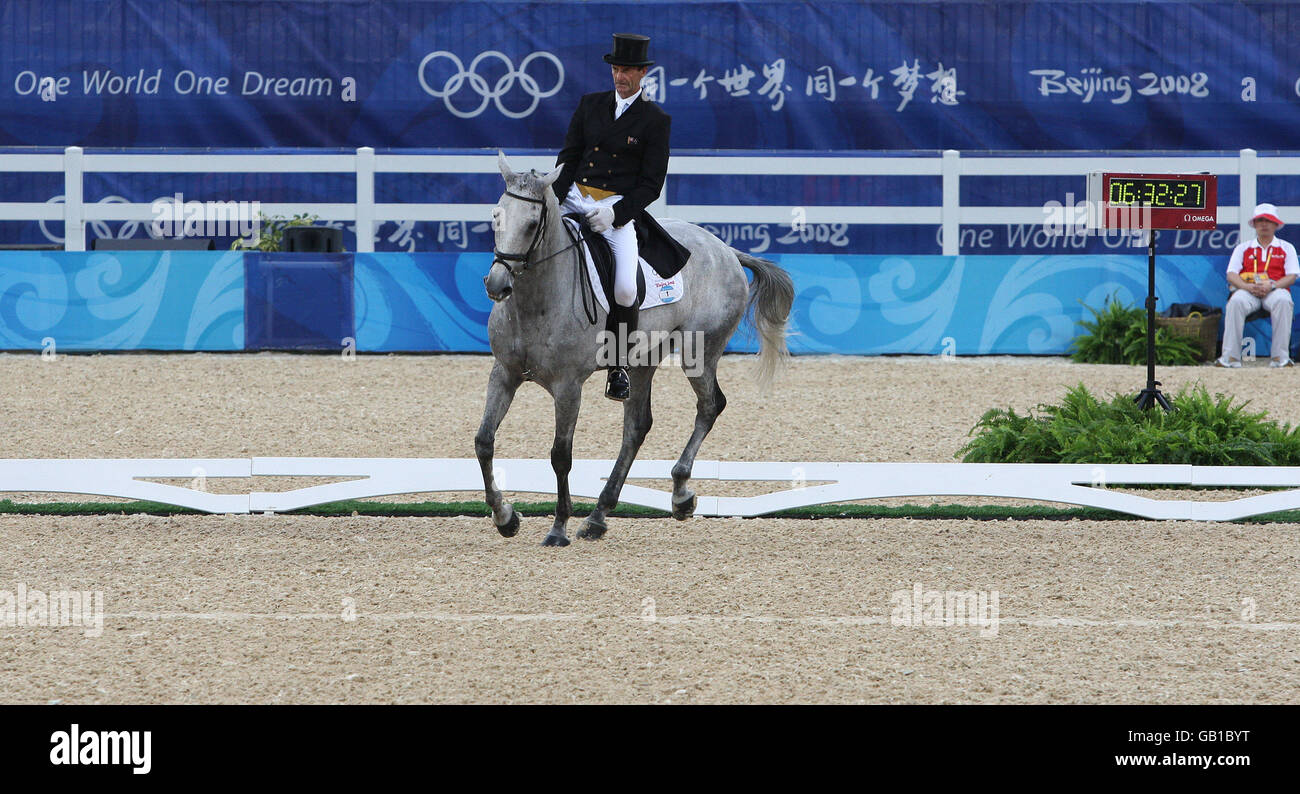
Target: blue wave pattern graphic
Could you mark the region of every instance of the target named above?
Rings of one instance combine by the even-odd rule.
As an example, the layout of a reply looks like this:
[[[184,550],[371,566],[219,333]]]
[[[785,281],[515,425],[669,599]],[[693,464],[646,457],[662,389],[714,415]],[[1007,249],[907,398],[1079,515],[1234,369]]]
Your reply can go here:
[[[1140,304],[1146,293],[1146,259],[1144,255],[1068,256],[884,256],[801,254],[772,257],[792,275],[796,288],[789,346],[793,353],[888,354],[1064,354],[1087,314],[1083,304],[1099,308],[1112,293],[1128,304]],[[489,254],[381,254],[357,255],[356,314],[359,351],[441,350],[487,352],[486,323],[491,307],[480,282],[490,263]],[[1161,309],[1175,302],[1198,302],[1221,306],[1228,296],[1222,272],[1227,263],[1211,256],[1171,256],[1158,259],[1157,294]],[[755,352],[759,343],[749,327],[743,324],[728,347],[732,352]]]
[[[50,252],[5,252],[0,260],[0,347],[7,349],[47,349],[52,339],[55,351],[127,350],[243,350],[243,254],[236,252],[125,252],[103,253]]]
[[[1100,308],[1110,294],[1131,305],[1140,305],[1147,291],[1145,254],[1024,256],[889,256],[793,254],[772,257],[792,275],[796,289],[789,346],[796,354],[1065,354],[1087,313],[1083,304]],[[245,255],[239,252],[125,252],[117,253],[9,252],[0,255],[0,348],[39,350],[48,337],[62,350],[245,350]],[[492,308],[481,283],[491,261],[490,253],[354,254],[352,302],[356,349],[365,352],[488,352],[487,321]],[[1157,261],[1158,309],[1180,301],[1222,306],[1227,296],[1222,257],[1164,256]],[[747,323],[732,337],[730,351],[755,352],[759,343]],[[1265,350],[1268,342],[1267,323],[1256,322],[1246,329]],[[304,307],[272,304],[268,310],[301,315]],[[301,294],[279,300],[304,301]]]
[[[437,351],[488,352],[487,321],[492,307],[481,282],[491,264],[492,255],[480,253],[454,254],[434,253],[419,254],[380,253],[356,255],[354,270],[354,291],[357,349],[364,351]]]
[[[1147,291],[1147,261],[1144,255],[1068,256],[876,256],[792,255],[772,257],[791,273],[796,287],[790,350],[799,353],[888,354],[1012,354],[1057,355],[1066,353],[1079,328],[1078,321],[1089,316],[1083,303],[1099,309],[1112,293],[1125,303],[1141,305]],[[1168,256],[1157,260],[1158,310],[1178,301],[1222,306],[1228,295],[1223,273],[1227,260],[1198,256]]]

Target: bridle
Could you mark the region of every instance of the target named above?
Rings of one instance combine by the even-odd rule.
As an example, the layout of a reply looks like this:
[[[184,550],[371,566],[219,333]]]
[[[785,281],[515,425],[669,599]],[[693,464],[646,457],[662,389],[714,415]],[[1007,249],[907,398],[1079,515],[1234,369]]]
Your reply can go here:
[[[522,276],[530,266],[544,262],[575,247],[577,242],[572,243],[539,260],[533,261],[532,257],[546,230],[547,225],[549,208],[544,198],[534,198],[518,194],[507,190],[505,195],[520,200],[541,205],[541,213],[536,230],[528,247],[522,254],[502,252],[494,248],[494,255],[493,264],[500,262],[516,277]],[[511,263],[515,262],[523,263],[516,269]]]
[[[531,265],[539,264],[577,247],[581,244],[581,234],[574,234],[567,225],[561,224],[572,239],[570,244],[536,261],[531,259],[545,232],[548,218],[548,206],[544,198],[534,198],[507,191],[505,195],[520,200],[541,205],[541,213],[536,231],[526,251],[522,254],[502,252],[494,248],[493,266],[499,262],[508,269],[513,277],[521,277]],[[590,324],[596,324],[596,298],[579,250],[575,254],[575,265],[579,278],[584,285],[582,306]],[[586,295],[590,293],[591,305],[588,309]],[[522,263],[517,270],[513,265],[513,261]]]
[[[509,269],[514,276],[520,276],[526,271],[531,263],[530,259],[540,242],[546,227],[548,208],[544,198],[534,198],[517,194],[507,190],[506,195],[516,199],[541,205],[541,216],[531,242],[523,254],[502,252],[494,248],[494,255],[493,264],[500,262]],[[512,262],[521,262],[521,266],[516,270]]]

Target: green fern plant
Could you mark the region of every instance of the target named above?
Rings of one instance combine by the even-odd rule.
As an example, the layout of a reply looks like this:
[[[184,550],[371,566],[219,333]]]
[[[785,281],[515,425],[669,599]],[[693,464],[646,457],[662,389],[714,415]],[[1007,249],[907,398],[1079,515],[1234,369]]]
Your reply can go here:
[[[1205,465],[1300,465],[1300,429],[1268,419],[1266,412],[1248,411],[1249,402],[1238,402],[1229,396],[1208,394],[1203,386],[1184,387],[1170,399],[1175,411],[1141,410],[1129,394],[1114,395],[1109,402],[1100,401],[1081,384],[1069,390],[1059,405],[1041,404],[1024,416],[1011,409],[988,410],[970,431],[971,439],[955,456],[966,462],[1011,463],[1148,463]]]
[[[1118,364],[1127,363],[1124,359],[1125,337],[1129,328],[1142,321],[1143,310],[1133,307],[1127,307],[1117,301],[1113,295],[1108,297],[1100,311],[1080,302],[1092,316],[1092,320],[1082,320],[1078,323],[1085,331],[1073,340],[1071,357],[1075,361],[1083,363]]]
[[[1111,294],[1100,311],[1080,302],[1092,314],[1092,319],[1078,322],[1085,331],[1072,341],[1072,360],[1082,363],[1115,364],[1146,364],[1146,312],[1143,308],[1124,306]],[[1199,362],[1202,356],[1199,346],[1189,338],[1173,334],[1164,328],[1157,328],[1155,336],[1156,363],[1168,366],[1190,365]]]

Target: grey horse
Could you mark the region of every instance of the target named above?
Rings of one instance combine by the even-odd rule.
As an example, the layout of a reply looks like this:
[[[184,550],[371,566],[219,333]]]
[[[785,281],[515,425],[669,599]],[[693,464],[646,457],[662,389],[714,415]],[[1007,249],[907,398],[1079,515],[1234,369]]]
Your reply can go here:
[[[493,474],[495,434],[521,384],[530,379],[551,393],[555,407],[555,435],[550,458],[558,481],[555,522],[542,545],[567,546],[566,524],[572,512],[568,481],[572,458],[572,441],[585,381],[599,366],[605,311],[593,303],[579,271],[579,248],[573,247],[561,219],[559,204],[550,186],[561,173],[513,172],[502,152],[497,159],[507,187],[493,211],[496,257],[483,284],[494,303],[487,327],[495,361],[488,382],[484,414],[474,442],[494,525],[505,538],[517,534],[520,518],[498,489]],[[786,357],[786,324],[794,296],[790,276],[774,263],[736,251],[705,230],[686,222],[664,219],[661,225],[692,253],[684,273],[684,295],[678,302],[641,312],[640,327],[645,339],[695,336],[694,361],[682,363],[698,400],[694,430],[673,470],[672,515],[679,520],[690,518],[696,507],[696,495],[687,487],[698,449],[727,403],[716,378],[717,362],[749,306],[761,341],[757,375],[760,388],[766,389]],[[629,367],[631,394],[625,403],[622,448],[596,506],[576,535],[595,541],[607,532],[606,516],[616,507],[626,476],[652,424],[651,383],[657,367],[650,363]],[[754,272],[750,287],[741,266]]]

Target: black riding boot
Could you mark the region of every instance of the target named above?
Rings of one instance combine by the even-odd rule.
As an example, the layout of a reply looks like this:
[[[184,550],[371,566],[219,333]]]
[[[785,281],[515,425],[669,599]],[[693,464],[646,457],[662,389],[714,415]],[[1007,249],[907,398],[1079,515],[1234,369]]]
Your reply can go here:
[[[630,394],[630,382],[627,370],[628,362],[628,350],[635,344],[639,315],[639,306],[623,307],[614,302],[607,318],[607,329],[615,341],[617,365],[609,367],[605,395],[609,399],[621,402],[626,400]]]

